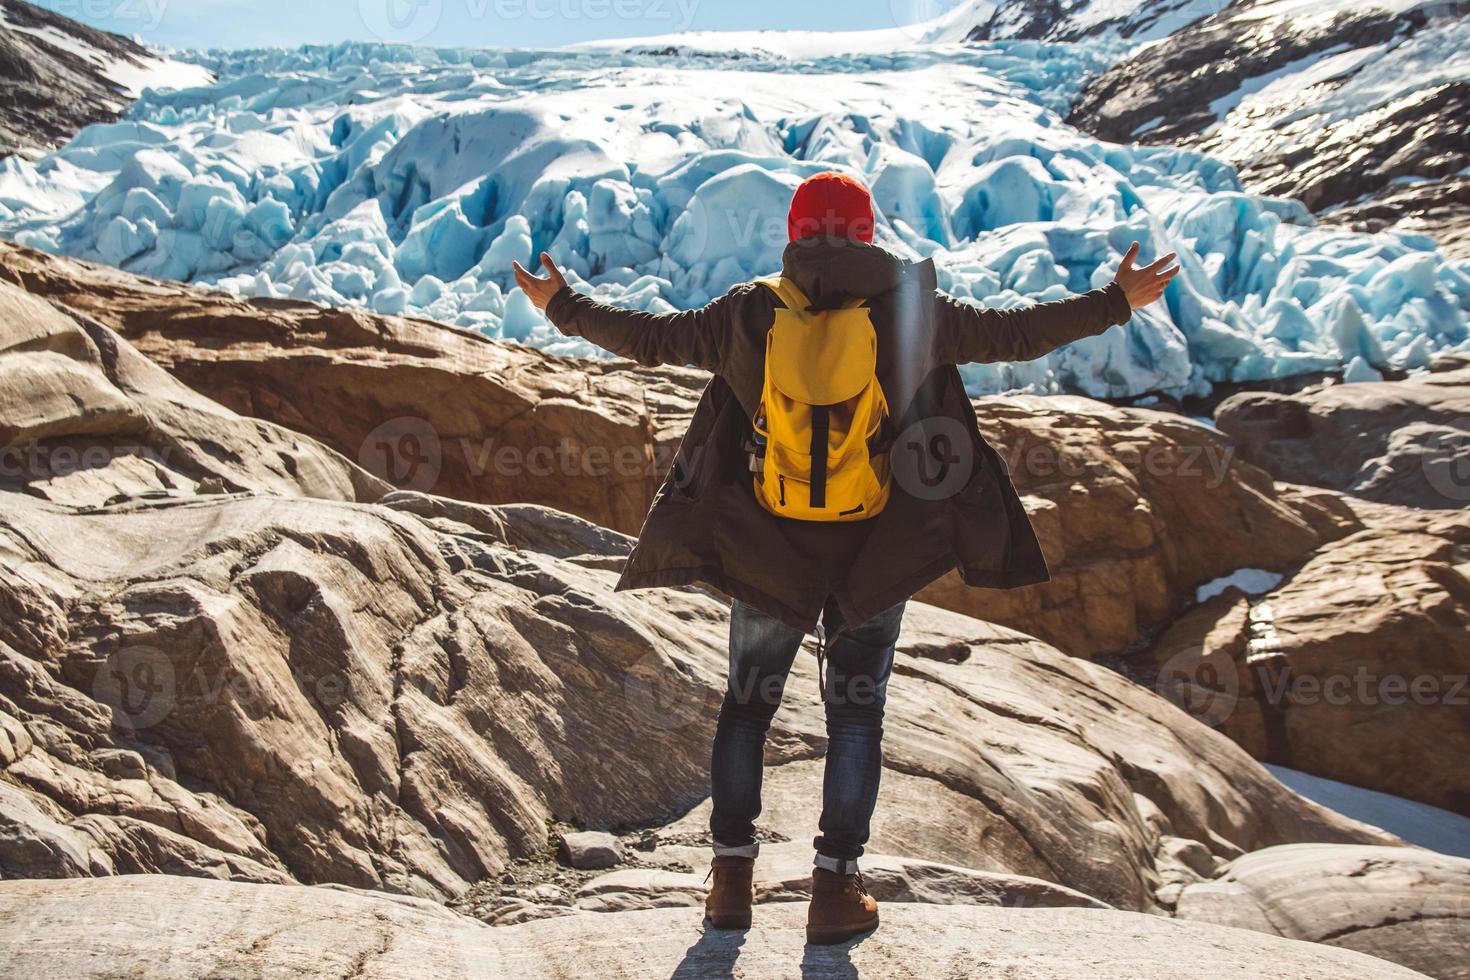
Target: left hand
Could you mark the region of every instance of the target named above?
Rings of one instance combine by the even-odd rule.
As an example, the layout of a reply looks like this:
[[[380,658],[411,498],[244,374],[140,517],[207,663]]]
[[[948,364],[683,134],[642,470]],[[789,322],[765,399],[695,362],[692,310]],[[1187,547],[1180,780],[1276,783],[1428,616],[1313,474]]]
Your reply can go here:
[[[1181,270],[1179,265],[1168,266],[1176,257],[1176,253],[1170,252],[1151,264],[1141,268],[1134,268],[1134,263],[1140,250],[1140,244],[1135,240],[1124,256],[1115,275],[1114,279],[1122,288],[1132,309],[1138,309],[1158,300],[1171,280]]]
[[[565,278],[556,266],[550,254],[543,251],[540,255],[541,266],[549,273],[546,277],[538,277],[528,271],[517,262],[513,262],[513,272],[518,285],[529,298],[538,311],[544,311],[552,298],[567,285]]]

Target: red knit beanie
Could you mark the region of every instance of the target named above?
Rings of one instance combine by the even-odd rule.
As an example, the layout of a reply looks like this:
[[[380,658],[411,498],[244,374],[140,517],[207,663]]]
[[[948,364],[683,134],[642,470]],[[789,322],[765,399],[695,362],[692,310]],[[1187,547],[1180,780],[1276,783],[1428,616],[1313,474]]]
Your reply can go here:
[[[794,193],[788,216],[788,231],[791,242],[813,235],[851,238],[870,244],[874,236],[874,216],[871,196],[865,187],[855,179],[840,173],[830,171],[817,174],[805,180]]]

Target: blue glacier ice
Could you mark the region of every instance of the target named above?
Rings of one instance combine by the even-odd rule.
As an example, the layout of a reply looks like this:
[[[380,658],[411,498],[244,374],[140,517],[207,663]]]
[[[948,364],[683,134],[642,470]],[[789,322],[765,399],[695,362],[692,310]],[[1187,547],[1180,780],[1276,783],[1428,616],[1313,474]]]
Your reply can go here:
[[[579,287],[608,302],[659,312],[702,304],[739,281],[775,271],[785,242],[784,210],[792,189],[810,173],[840,168],[874,188],[881,245],[912,257],[934,257],[942,287],[962,299],[1006,308],[1104,284],[1130,241],[1141,240],[1146,256],[1177,250],[1184,270],[1162,303],[1138,313],[1130,324],[1031,363],[965,366],[971,391],[1075,392],[1105,397],[1208,392],[1212,384],[1329,370],[1368,380],[1388,369],[1420,369],[1443,350],[1470,351],[1470,265],[1448,261],[1422,235],[1356,233],[1319,225],[1299,203],[1244,193],[1231,166],[1193,151],[1102,143],[1066,126],[1061,117],[1087,77],[1110,64],[1125,47],[1112,39],[1073,44],[1016,41],[797,57],[775,53],[445,50],[366,44],[192,55],[220,78],[207,87],[144,94],[121,122],[89,127],[64,147],[33,162],[11,157],[0,164],[0,233],[23,243],[148,275],[205,283],[239,295],[293,298],[426,317],[561,353],[598,355],[585,341],[560,337],[515,287],[509,265],[549,250]]]

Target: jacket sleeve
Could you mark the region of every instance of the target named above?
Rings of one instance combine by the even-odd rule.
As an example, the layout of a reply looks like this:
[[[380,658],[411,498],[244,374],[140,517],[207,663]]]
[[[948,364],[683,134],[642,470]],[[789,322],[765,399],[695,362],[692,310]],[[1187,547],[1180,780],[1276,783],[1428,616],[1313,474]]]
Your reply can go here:
[[[599,303],[566,287],[554,295],[546,309],[547,318],[565,335],[584,338],[613,353],[649,366],[662,364],[691,365],[718,373],[728,349],[732,328],[732,293],[718,298],[698,310],[659,314],[624,309]]]
[[[962,302],[939,291],[936,302],[936,359],[941,363],[1019,361],[1036,359],[1073,341],[1103,333],[1111,326],[1128,322],[1132,311],[1121,288],[1116,282],[1104,287],[1056,301],[1009,309],[985,308]]]

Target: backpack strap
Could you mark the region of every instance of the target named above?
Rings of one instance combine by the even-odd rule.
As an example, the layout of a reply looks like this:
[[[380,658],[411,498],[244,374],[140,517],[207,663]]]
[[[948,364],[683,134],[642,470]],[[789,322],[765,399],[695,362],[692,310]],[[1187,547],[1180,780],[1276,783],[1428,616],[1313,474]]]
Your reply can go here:
[[[780,276],[776,276],[755,280],[760,284],[770,289],[778,297],[786,308],[803,314],[811,304],[799,287],[791,279]]]
[[[830,424],[830,408],[825,405],[811,407],[811,436],[809,450],[811,461],[811,467],[809,489],[809,501],[812,508],[826,508],[826,490],[828,471],[828,439]]]
[[[812,303],[792,279],[780,276],[756,279],[755,282],[768,288],[777,295],[787,309],[805,314]],[[854,309],[863,307],[868,303],[864,297],[854,297],[843,303],[839,309]]]

